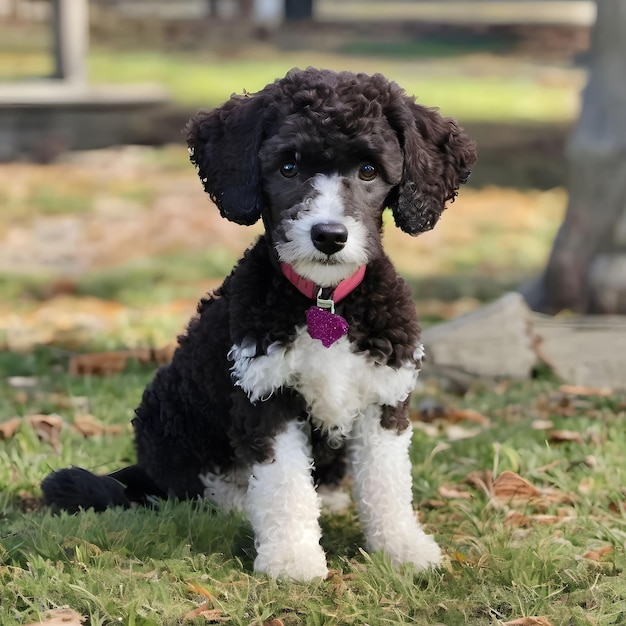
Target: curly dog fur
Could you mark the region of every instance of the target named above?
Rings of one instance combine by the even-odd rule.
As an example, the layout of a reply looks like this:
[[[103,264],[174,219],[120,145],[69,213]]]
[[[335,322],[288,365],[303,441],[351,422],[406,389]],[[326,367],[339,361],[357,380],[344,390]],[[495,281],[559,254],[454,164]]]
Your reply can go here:
[[[221,107],[195,116],[186,127],[190,153],[204,187],[223,217],[244,225],[262,219],[266,230],[216,291],[202,300],[169,365],[161,368],[145,391],[133,421],[138,465],[102,478],[74,468],[53,473],[41,484],[48,503],[71,510],[92,506],[97,509],[155,495],[182,498],[206,497],[221,506],[246,510],[255,531],[256,571],[304,580],[326,575],[326,559],[319,542],[320,487],[337,486],[350,469],[354,495],[369,550],[385,550],[393,560],[425,568],[440,562],[440,547],[421,528],[412,507],[408,402],[423,356],[417,319],[409,288],[396,273],[381,244],[383,208],[390,207],[397,225],[412,236],[432,228],[468,176],[476,158],[474,143],[455,121],[419,104],[383,76],[310,69],[292,71],[254,95],[234,96]],[[308,316],[311,309],[325,320],[321,327]]]

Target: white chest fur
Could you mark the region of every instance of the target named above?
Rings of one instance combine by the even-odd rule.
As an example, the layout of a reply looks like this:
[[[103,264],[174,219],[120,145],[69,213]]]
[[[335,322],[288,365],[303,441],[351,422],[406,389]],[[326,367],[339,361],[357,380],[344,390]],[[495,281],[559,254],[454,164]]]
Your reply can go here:
[[[273,345],[266,356],[253,356],[256,347],[250,342],[233,346],[229,354],[233,364],[231,370],[235,384],[241,387],[253,403],[266,399],[279,389],[284,387],[296,389],[305,399],[311,418],[317,426],[341,436],[349,434],[354,417],[372,404],[395,406],[406,399],[415,385],[418,371],[414,364],[409,362],[397,368],[377,364],[365,354],[352,352],[350,341],[345,336],[326,349],[319,340],[310,338],[305,326],[298,330],[296,340],[288,346]],[[422,349],[419,345],[417,357],[421,357]]]

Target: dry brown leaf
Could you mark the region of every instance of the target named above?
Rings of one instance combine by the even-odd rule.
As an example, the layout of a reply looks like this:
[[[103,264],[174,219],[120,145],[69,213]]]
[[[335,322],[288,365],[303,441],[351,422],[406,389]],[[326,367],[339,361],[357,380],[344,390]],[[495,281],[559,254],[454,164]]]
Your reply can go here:
[[[498,500],[508,502],[516,500],[520,500],[527,501],[534,498],[539,498],[541,494],[539,490],[529,483],[528,481],[512,471],[505,471],[498,476],[493,484],[492,495]]]
[[[514,527],[527,528],[535,524],[551,524],[562,523],[575,518],[573,516],[551,515],[544,514],[524,515],[516,511],[509,511],[504,521],[505,525]]]
[[[517,511],[509,511],[506,516],[504,523],[506,526],[510,526],[516,528],[526,528],[531,526],[530,518]]]
[[[69,374],[74,375],[100,375],[104,376],[120,372],[124,370],[129,360],[135,360],[145,364],[165,365],[171,361],[175,348],[171,343],[160,349],[141,348],[130,350],[112,351],[77,355],[71,358],[69,364]]]
[[[448,499],[471,499],[472,496],[469,492],[460,490],[455,488],[449,488],[441,485],[438,489],[438,494],[442,497]]]
[[[545,419],[535,419],[531,424],[531,428],[535,430],[548,430],[552,428],[554,424],[551,420]]]
[[[15,417],[1,423],[0,424],[0,440],[5,439],[9,439],[13,437],[19,428],[22,420],[18,417]]]
[[[550,443],[562,443],[569,442],[584,443],[584,439],[580,433],[576,431],[566,430],[552,430],[548,432],[548,439]]]
[[[445,412],[444,418],[448,421],[455,423],[462,421],[469,421],[486,426],[490,424],[490,419],[486,416],[472,409],[450,409]]]
[[[594,550],[590,550],[583,554],[583,558],[593,560],[599,562],[601,561],[603,556],[612,553],[614,547],[610,546],[604,546]]]
[[[60,447],[60,442],[59,438],[63,425],[63,421],[62,417],[56,414],[34,414],[28,415],[23,419],[35,430],[37,435],[41,440],[50,444],[57,452]]]
[[[197,582],[192,582],[187,584],[188,590],[196,594],[205,597],[209,601],[213,601],[213,596],[210,591]]]
[[[267,621],[262,625],[264,626],[284,626],[284,624],[282,620],[278,619],[270,619],[272,620]]]
[[[503,626],[553,626],[552,622],[545,616],[533,616],[531,617],[525,617],[503,623]]]
[[[76,355],[70,359],[69,366],[69,373],[72,375],[100,375],[104,376],[116,373],[122,372],[126,366],[128,360],[134,358],[140,361],[150,362],[150,349],[132,350],[103,352],[97,353]]]
[[[500,505],[522,505],[530,504],[539,508],[544,508],[550,505],[562,503],[570,504],[577,500],[575,496],[562,492],[557,489],[548,487],[539,489],[535,487],[525,479],[511,471],[505,471],[494,481],[492,495],[495,502]]]
[[[211,608],[207,600],[197,607],[183,616],[183,621],[194,619],[201,617],[208,623],[217,623],[230,621],[230,618],[223,613],[220,609]]]
[[[76,415],[73,422],[70,426],[72,429],[87,438],[102,435],[118,435],[122,433],[124,429],[119,425],[105,425],[98,421],[93,415],[87,414]]]
[[[49,610],[44,614],[43,621],[37,622],[31,622],[25,626],[81,626],[86,619],[76,612],[70,609],[65,608]]]
[[[559,391],[568,395],[583,396],[594,396],[607,397],[612,395],[613,391],[609,388],[602,388],[579,385],[570,385],[564,384],[559,387]]]

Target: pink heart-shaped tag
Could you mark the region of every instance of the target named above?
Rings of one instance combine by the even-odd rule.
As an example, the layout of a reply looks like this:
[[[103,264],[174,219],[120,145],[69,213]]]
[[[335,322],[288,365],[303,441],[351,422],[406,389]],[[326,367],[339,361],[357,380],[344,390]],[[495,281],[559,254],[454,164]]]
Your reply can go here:
[[[322,309],[316,306],[312,306],[306,312],[306,318],[309,335],[313,338],[321,341],[323,345],[327,348],[339,339],[347,334],[349,327],[347,322],[342,316],[332,313],[326,309]]]

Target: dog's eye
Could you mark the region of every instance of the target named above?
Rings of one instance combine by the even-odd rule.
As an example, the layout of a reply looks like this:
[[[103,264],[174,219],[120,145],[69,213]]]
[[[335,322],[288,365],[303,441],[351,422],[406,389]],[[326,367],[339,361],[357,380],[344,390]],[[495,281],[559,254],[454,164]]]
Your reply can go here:
[[[375,167],[370,163],[365,163],[360,166],[358,174],[359,178],[365,181],[370,181],[374,179],[377,175],[377,171]]]
[[[294,162],[287,162],[281,165],[280,170],[281,175],[287,178],[292,178],[298,174],[298,165]]]

